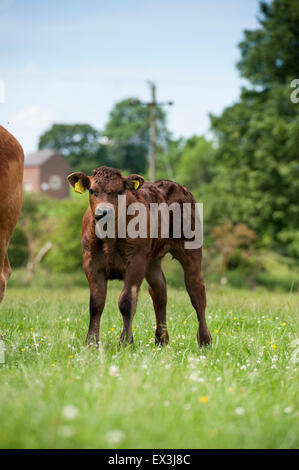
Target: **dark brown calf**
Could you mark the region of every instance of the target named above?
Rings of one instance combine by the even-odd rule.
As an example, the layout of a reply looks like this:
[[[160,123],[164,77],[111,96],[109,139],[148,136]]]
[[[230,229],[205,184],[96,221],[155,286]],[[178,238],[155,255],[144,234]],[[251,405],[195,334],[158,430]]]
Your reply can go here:
[[[24,156],[23,151],[18,141],[4,128],[0,125],[0,303],[3,299],[7,282],[11,273],[11,269],[7,253],[9,242],[16,224],[21,209],[22,201],[22,184],[23,176]]]
[[[123,318],[123,329],[121,335],[121,342],[133,343],[132,322],[136,310],[137,298],[142,281],[146,278],[156,314],[156,343],[167,344],[169,339],[166,320],[166,308],[167,298],[165,278],[161,268],[161,260],[168,251],[180,262],[184,270],[186,287],[199,321],[198,340],[201,345],[209,344],[211,337],[207,327],[205,316],[206,297],[204,284],[201,277],[201,269],[202,249],[185,249],[183,238],[175,238],[171,236],[173,227],[170,227],[170,238],[151,238],[149,233],[146,238],[118,237],[118,196],[125,194],[127,207],[132,203],[137,202],[145,204],[148,218],[151,203],[165,203],[169,205],[176,201],[182,204],[186,202],[194,204],[195,200],[190,192],[184,187],[172,181],[145,182],[141,176],[134,175],[124,178],[119,170],[106,167],[101,167],[93,171],[92,177],[80,172],[73,173],[67,178],[78,193],[89,189],[90,197],[90,204],[83,217],[82,230],[83,267],[90,286],[90,323],[87,338],[88,343],[98,343],[100,320],[105,304],[107,281],[113,279],[124,279],[124,287],[120,295],[118,305]],[[96,223],[111,210],[115,212],[116,237],[101,239],[96,235]],[[126,225],[133,217],[127,216]]]

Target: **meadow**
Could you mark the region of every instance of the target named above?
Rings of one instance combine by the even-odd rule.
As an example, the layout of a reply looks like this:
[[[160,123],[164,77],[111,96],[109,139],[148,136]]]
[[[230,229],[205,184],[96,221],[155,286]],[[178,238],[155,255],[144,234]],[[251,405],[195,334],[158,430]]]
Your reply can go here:
[[[162,349],[154,344],[155,319],[151,302],[145,284],[142,289],[134,322],[135,346],[120,347],[118,343],[122,322],[117,306],[117,301],[121,286],[118,282],[111,284],[102,318],[99,349],[85,347],[85,338],[89,321],[88,306],[88,287],[72,284],[72,275],[65,275],[52,283],[49,275],[47,289],[39,276],[30,288],[14,282],[19,272],[15,272],[0,310],[0,334],[6,348],[5,363],[0,365],[0,448],[299,448],[299,417],[298,366],[294,342],[298,337],[298,294],[260,290],[252,291],[207,285],[207,320],[213,339],[212,347],[199,349],[196,341],[197,319],[184,289],[168,287],[168,325],[171,343]]]

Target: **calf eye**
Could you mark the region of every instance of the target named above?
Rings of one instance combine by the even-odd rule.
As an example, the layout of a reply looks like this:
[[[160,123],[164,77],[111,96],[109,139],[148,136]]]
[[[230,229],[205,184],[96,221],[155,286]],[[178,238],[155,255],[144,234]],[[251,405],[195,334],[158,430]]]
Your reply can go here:
[[[94,194],[94,193],[93,189],[89,189],[89,193],[90,195]]]

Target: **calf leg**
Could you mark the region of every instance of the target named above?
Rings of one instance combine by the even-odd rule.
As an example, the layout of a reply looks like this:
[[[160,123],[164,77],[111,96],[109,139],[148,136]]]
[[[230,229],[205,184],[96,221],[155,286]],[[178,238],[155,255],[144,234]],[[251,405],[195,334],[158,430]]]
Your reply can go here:
[[[205,286],[200,276],[187,269],[185,271],[185,282],[188,293],[190,297],[191,302],[197,314],[199,325],[198,333],[197,336],[200,346],[209,344],[211,340],[211,336],[207,327],[205,315],[206,301]]]
[[[158,260],[151,263],[148,268],[146,274],[146,279],[149,285],[149,292],[152,299],[156,317],[156,330],[155,334],[156,344],[166,345],[169,341],[169,337],[167,329],[166,314],[167,295],[166,282],[165,277],[161,268],[161,260]]]
[[[127,268],[124,287],[120,295],[118,304],[123,320],[123,329],[120,338],[120,343],[126,343],[133,344],[134,342],[132,328],[132,324],[136,309],[139,290],[145,274],[145,267],[146,263],[143,258],[134,257],[134,261]]]
[[[201,249],[199,250],[194,250],[190,254],[183,251],[173,254],[180,262],[184,270],[184,274],[185,284],[192,304],[197,314],[199,325],[198,333],[197,336],[200,346],[207,345],[211,342],[211,336],[208,329],[205,316],[206,302],[205,286],[201,277]]]
[[[105,276],[101,273],[96,278],[88,276],[88,279],[90,287],[90,301],[89,305],[90,309],[90,319],[89,328],[86,339],[87,344],[93,344],[98,345],[99,341],[99,335],[100,321],[101,317],[105,304],[106,297],[107,283]]]

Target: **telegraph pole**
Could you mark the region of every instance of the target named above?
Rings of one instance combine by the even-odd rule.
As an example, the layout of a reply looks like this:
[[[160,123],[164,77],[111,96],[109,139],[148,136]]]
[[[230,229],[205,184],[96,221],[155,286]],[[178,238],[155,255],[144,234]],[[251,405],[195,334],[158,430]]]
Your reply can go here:
[[[151,181],[155,181],[156,169],[156,142],[157,138],[156,125],[156,87],[154,83],[150,82],[149,83],[151,90],[151,103],[149,104],[150,108],[150,143],[149,166],[149,173]]]
[[[157,126],[156,121],[157,115],[156,111],[157,107],[164,106],[170,106],[174,103],[170,101],[157,103],[156,98],[156,86],[153,82],[149,81],[148,82],[151,92],[151,102],[138,103],[146,106],[149,106],[150,110],[150,139],[149,162],[149,175],[151,181],[155,181],[156,177],[156,156],[157,134]],[[132,101],[132,105],[138,104]]]

